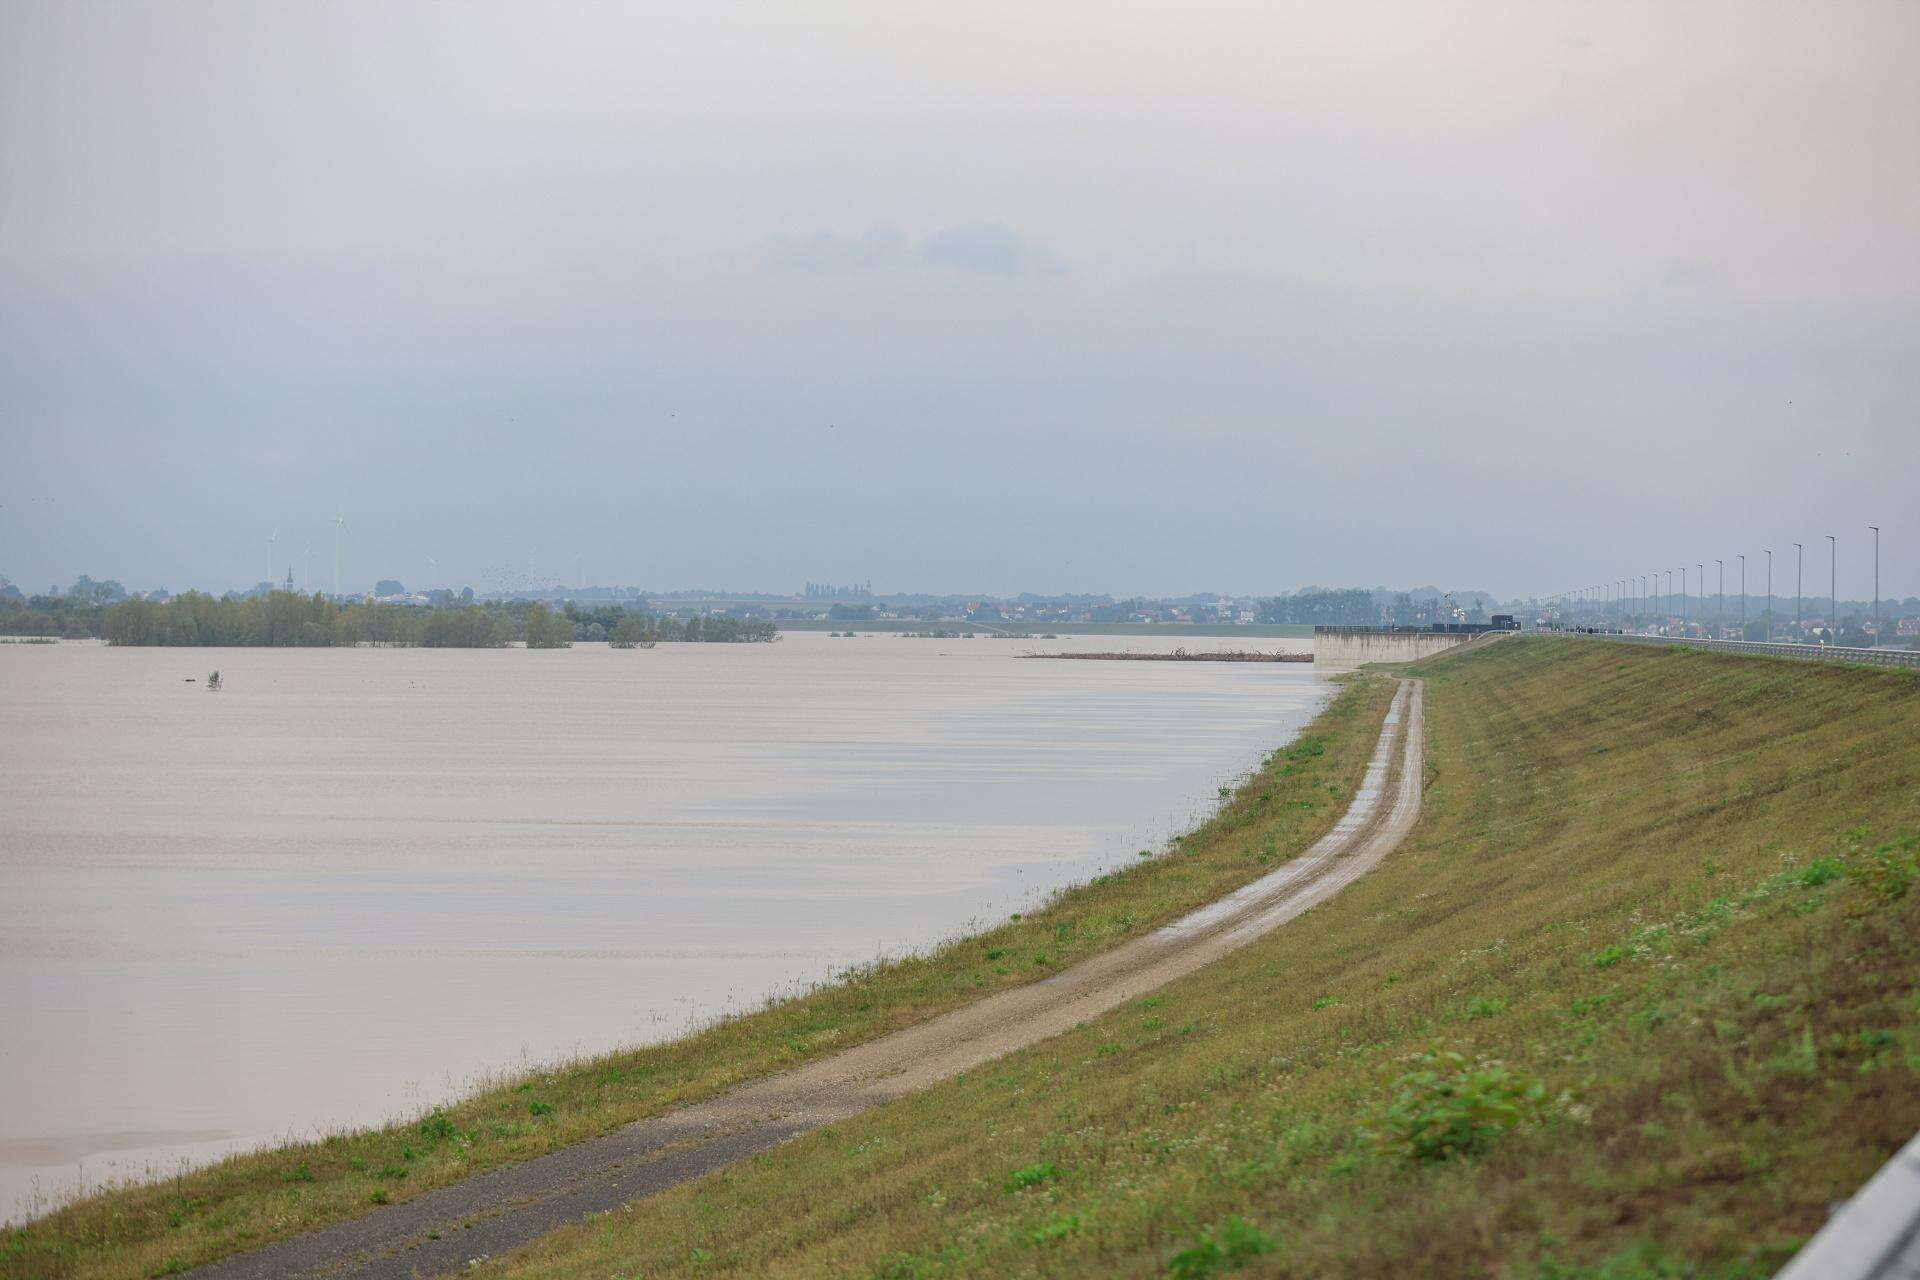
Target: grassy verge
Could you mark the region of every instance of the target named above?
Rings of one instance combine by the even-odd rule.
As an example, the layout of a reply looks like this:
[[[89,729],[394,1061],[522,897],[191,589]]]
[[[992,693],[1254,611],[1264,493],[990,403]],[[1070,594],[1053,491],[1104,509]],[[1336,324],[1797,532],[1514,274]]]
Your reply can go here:
[[[1416,834],[1378,870],[1314,912],[1226,960],[1072,1033],[487,1265],[493,1274],[590,1280],[672,1276],[867,1277],[1238,1274],[1613,1280],[1766,1276],[1920,1124],[1920,681],[1900,674],[1548,640],[1516,640],[1428,662],[1428,804]]]
[[[853,971],[835,984],[682,1040],[573,1064],[492,1089],[412,1123],[239,1157],[165,1182],[99,1194],[0,1236],[0,1275],[27,1277],[137,1277],[161,1275],[351,1217],[494,1167],[526,1159],[890,1031],[998,989],[1032,981],[1220,896],[1305,848],[1334,822],[1363,774],[1392,690],[1387,682],[1360,680],[1343,689],[1298,740],[1277,751],[1207,824],[1177,841],[1173,849],[1062,895],[1047,907],[987,933],[954,941],[928,954]]]

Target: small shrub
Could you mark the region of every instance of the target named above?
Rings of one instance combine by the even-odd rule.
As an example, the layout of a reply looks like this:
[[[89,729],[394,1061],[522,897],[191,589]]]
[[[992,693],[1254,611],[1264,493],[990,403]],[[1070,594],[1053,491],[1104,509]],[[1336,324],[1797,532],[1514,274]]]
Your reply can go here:
[[[1176,1280],[1199,1280],[1223,1269],[1234,1269],[1254,1257],[1272,1252],[1277,1243],[1255,1226],[1236,1216],[1228,1218],[1217,1227],[1204,1230],[1195,1245],[1176,1254],[1169,1261],[1166,1274]]]
[[[555,1109],[550,1103],[537,1099],[529,1101],[529,1113],[537,1117],[551,1115]]]
[[[1438,1161],[1481,1152],[1498,1136],[1542,1115],[1545,1104],[1545,1085],[1514,1073],[1500,1062],[1471,1063],[1455,1052],[1430,1052],[1420,1057],[1420,1068],[1396,1080],[1394,1097],[1385,1117],[1385,1145],[1417,1161]]]
[[[458,1136],[458,1130],[452,1120],[441,1111],[436,1109],[421,1120],[418,1127],[422,1136],[437,1141]]]
[[[1614,967],[1629,957],[1631,953],[1625,948],[1615,945],[1611,945],[1587,957],[1590,967],[1604,969]]]
[[[1891,901],[1905,896],[1920,873],[1920,835],[1910,835],[1903,838],[1882,844],[1868,852],[1860,853],[1846,864],[1846,874],[1881,899]]]
[[[1839,879],[1845,874],[1845,865],[1839,859],[1828,857],[1818,859],[1801,870],[1797,875],[1801,886],[1810,888],[1820,887]]]
[[[1039,1246],[1074,1233],[1080,1228],[1080,1219],[1077,1215],[1060,1214],[1029,1233],[1028,1241],[1031,1245]]]
[[[1009,1174],[1004,1186],[1005,1192],[1012,1193],[1022,1191],[1062,1177],[1060,1169],[1052,1163],[1038,1163],[1015,1170]]]
[[[1507,1007],[1507,1002],[1500,998],[1475,998],[1467,1003],[1465,1012],[1469,1018],[1477,1019],[1493,1017],[1503,1013]]]

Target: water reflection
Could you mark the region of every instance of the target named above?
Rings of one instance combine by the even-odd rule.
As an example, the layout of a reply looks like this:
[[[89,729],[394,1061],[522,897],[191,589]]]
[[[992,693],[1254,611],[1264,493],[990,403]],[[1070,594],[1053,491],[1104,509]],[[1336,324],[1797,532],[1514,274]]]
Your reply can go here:
[[[657,1038],[844,967],[985,923],[1159,843],[1209,808],[1218,787],[1292,733],[1317,708],[1326,688],[1303,666],[1023,662],[1020,651],[1073,644],[795,635],[774,646],[667,646],[641,652],[126,650],[70,645],[0,649],[0,701],[10,730],[0,748],[0,1020],[0,1213],[34,1190],[172,1167],[265,1140],[376,1120],[457,1093],[487,1074]],[[218,665],[228,687],[217,696],[182,679]]]

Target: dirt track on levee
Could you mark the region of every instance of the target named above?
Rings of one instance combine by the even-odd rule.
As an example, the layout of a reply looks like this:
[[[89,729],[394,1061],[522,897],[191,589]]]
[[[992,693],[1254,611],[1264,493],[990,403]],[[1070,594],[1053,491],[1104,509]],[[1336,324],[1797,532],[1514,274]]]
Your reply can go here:
[[[1421,803],[1423,686],[1418,680],[1402,680],[1360,790],[1336,826],[1296,859],[1205,908],[1046,979],[1000,993],[797,1069],[518,1165],[503,1168],[345,1223],[191,1271],[196,1280],[353,1276],[395,1280],[453,1272],[564,1225],[671,1188],[792,1138],[952,1077],[992,1059],[1051,1037],[1186,975],[1327,899],[1376,865],[1411,830]]]

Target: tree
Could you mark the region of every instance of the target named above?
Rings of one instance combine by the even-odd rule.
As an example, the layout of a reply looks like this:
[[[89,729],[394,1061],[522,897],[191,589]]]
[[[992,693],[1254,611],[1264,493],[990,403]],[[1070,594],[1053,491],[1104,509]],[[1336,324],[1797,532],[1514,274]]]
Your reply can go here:
[[[113,580],[97,583],[84,573],[76,581],[68,594],[71,599],[84,604],[111,604],[126,598],[127,593],[121,584]]]
[[[526,617],[526,644],[529,649],[563,648],[572,646],[574,624],[563,615],[557,615],[543,603],[536,602],[529,607]]]
[[[632,648],[655,639],[650,619],[642,612],[627,612],[615,625],[609,636],[610,644],[616,648]]]

